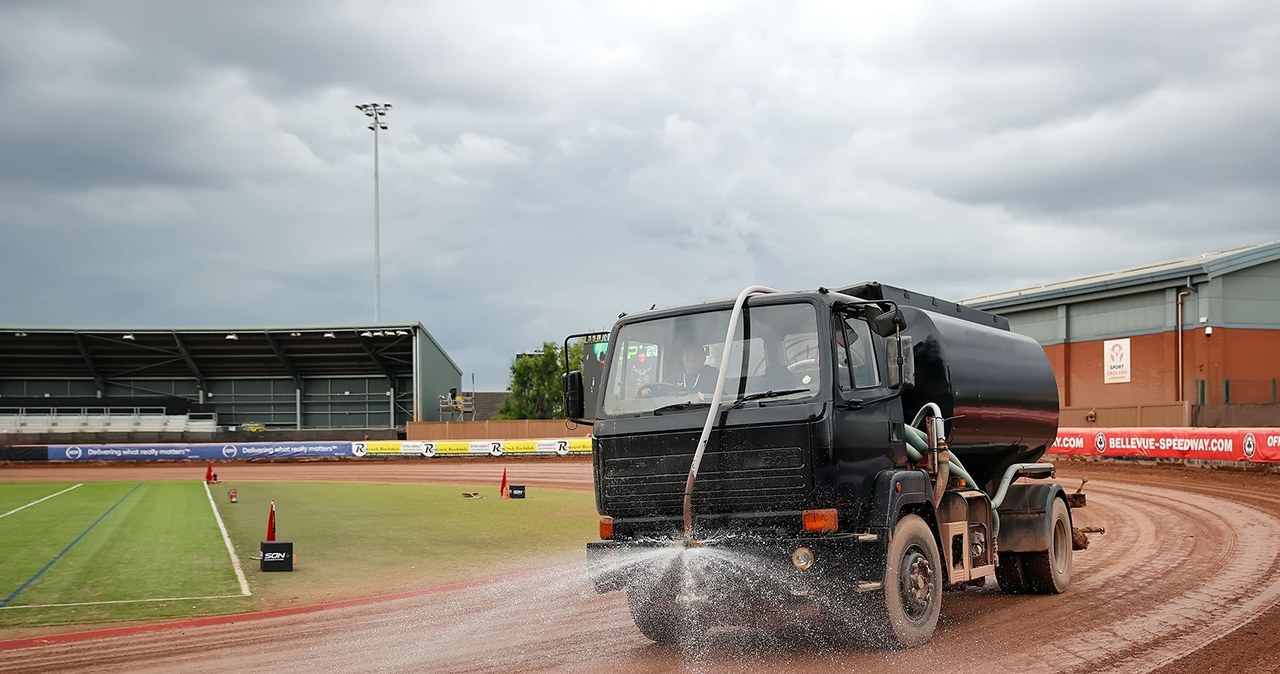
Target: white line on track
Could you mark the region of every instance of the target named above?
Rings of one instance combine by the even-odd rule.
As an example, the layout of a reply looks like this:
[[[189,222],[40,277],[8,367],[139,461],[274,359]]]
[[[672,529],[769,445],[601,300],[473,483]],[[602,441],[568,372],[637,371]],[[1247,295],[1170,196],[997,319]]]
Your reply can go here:
[[[89,602],[31,605],[12,605],[0,607],[0,610],[51,608],[118,604],[184,601],[207,600],[238,598],[242,595],[218,595],[214,596],[200,596],[144,599],[126,600],[113,600]]]
[[[204,487],[216,521],[232,563],[243,596],[250,596],[251,592],[245,576],[237,557],[222,519],[206,482]]]
[[[48,500],[82,486],[83,483],[77,483],[71,487],[47,496],[0,515],[0,518],[6,517],[27,508],[38,504],[44,501]]]

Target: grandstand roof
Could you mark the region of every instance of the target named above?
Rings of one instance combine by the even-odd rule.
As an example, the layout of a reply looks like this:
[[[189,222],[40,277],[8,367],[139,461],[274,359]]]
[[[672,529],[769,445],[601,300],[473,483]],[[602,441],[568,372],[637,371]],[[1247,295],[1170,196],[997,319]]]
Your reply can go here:
[[[1102,292],[1134,290],[1144,287],[1177,285],[1185,282],[1189,276],[1195,282],[1211,279],[1241,269],[1280,260],[1280,241],[1253,244],[1115,271],[1097,274],[964,299],[960,303],[971,307],[994,312],[1030,304],[1083,300],[1086,296]]]
[[[166,329],[34,328],[0,327],[0,378],[91,378],[100,382],[106,379],[161,377],[206,379],[243,377],[374,376],[411,376],[413,371],[415,337],[422,337],[434,344],[434,340],[421,324],[385,324],[380,326]]]

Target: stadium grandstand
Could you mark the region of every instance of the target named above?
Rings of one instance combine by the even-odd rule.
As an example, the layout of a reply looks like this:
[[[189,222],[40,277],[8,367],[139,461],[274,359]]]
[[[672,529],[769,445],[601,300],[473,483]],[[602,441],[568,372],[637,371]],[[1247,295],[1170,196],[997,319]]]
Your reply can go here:
[[[386,324],[375,326],[196,329],[138,329],[0,328],[0,444],[40,444],[52,442],[171,442],[234,439],[402,438],[405,422],[437,420],[441,401],[461,385],[461,370],[421,324]]]

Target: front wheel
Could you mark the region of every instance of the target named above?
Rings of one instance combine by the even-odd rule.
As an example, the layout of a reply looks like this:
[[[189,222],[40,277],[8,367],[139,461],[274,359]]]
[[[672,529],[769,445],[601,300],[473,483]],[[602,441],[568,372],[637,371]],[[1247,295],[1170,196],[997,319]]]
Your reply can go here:
[[[933,636],[940,614],[942,591],[942,574],[938,549],[931,530],[921,517],[909,514],[901,518],[896,525],[889,546],[883,588],[882,600],[877,607],[883,630],[878,641],[891,648],[910,648],[927,642]]]
[[[681,611],[674,599],[674,593],[661,590],[658,585],[643,583],[633,583],[627,590],[628,605],[635,625],[649,639],[659,644],[673,645],[696,640],[705,632],[705,628],[688,611]]]

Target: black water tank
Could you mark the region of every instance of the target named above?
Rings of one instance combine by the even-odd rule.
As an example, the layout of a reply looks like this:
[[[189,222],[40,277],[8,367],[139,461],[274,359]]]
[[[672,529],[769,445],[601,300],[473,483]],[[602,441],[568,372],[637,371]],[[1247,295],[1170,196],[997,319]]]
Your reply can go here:
[[[1008,464],[1037,461],[1056,437],[1059,416],[1058,391],[1054,373],[1041,345],[1029,337],[966,320],[909,306],[901,306],[907,322],[906,334],[912,336],[917,385],[902,396],[905,417],[909,421],[928,401],[938,404],[947,419],[948,440],[952,451],[970,473],[989,493],[994,491]]]

